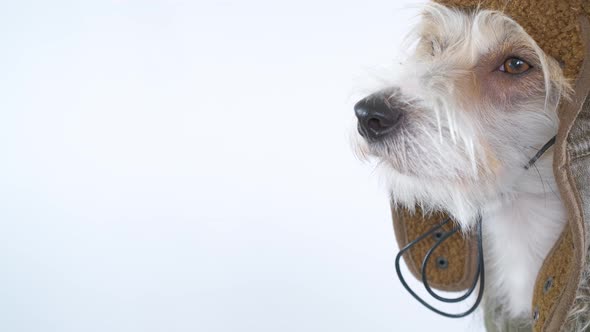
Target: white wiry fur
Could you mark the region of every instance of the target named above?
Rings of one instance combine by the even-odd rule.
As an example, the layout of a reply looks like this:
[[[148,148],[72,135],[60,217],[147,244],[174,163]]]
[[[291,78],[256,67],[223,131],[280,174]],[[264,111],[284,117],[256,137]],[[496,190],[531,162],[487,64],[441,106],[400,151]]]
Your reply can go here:
[[[561,233],[566,220],[564,208],[557,190],[552,170],[552,149],[548,150],[528,171],[524,166],[557,131],[558,121],[556,112],[561,98],[568,96],[570,89],[556,61],[546,56],[533,40],[518,24],[499,12],[483,10],[468,13],[433,4],[424,9],[422,21],[411,36],[415,50],[404,64],[398,82],[377,93],[402,109],[400,124],[394,132],[382,140],[368,142],[357,134],[354,143],[357,154],[364,159],[377,158],[378,169],[385,180],[394,202],[410,209],[420,206],[423,211],[443,210],[451,214],[465,232],[471,229],[479,213],[483,218],[487,282],[486,289],[486,305],[493,306],[502,318],[530,321],[533,289],[538,272],[544,259]],[[522,58],[533,66],[525,74],[513,75],[497,70],[508,57]]]

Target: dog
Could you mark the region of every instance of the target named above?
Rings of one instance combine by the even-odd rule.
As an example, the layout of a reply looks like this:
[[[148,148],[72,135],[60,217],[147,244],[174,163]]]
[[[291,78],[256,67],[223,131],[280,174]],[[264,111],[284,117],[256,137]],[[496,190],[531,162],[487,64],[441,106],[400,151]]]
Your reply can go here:
[[[572,89],[558,62],[546,55],[520,25],[500,12],[488,10],[461,11],[430,3],[425,7],[419,23],[409,36],[414,45],[393,83],[359,101],[355,106],[357,126],[353,135],[355,152],[362,160],[377,160],[376,168],[385,182],[393,202],[412,210],[419,206],[423,213],[445,210],[466,233],[474,227],[478,215],[482,217],[486,281],[485,304],[505,317],[530,321],[534,283],[543,261],[561,233],[566,222],[566,212],[557,189],[552,166],[553,154],[551,148],[527,171],[527,162],[556,134],[558,126],[557,108],[561,100],[570,96]]]

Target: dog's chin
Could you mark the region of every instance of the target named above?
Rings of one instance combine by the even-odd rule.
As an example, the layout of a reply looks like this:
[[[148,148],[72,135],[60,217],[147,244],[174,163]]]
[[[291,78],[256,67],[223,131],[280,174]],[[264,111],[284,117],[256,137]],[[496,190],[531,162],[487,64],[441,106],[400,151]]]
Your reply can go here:
[[[404,161],[394,157],[395,156],[379,156],[375,156],[379,161],[379,163],[384,170],[385,171],[390,173],[394,176],[404,176],[410,178],[427,178],[433,180],[438,180],[433,174],[429,174],[428,170],[424,167],[423,167],[418,163],[413,162],[413,166],[408,165],[407,161]]]
[[[381,142],[370,142],[356,132],[351,137],[351,142],[355,156],[359,159],[365,162],[376,162],[377,168],[381,169],[386,173],[392,173],[396,175],[416,176],[425,175],[420,173],[417,168],[409,167],[407,158],[404,162],[398,155],[388,153],[388,148]]]
[[[401,161],[390,156],[380,156],[376,172],[380,180],[384,185],[392,201],[397,205],[413,211],[418,206],[425,215],[437,211],[445,211],[465,229],[470,229],[474,224],[482,197],[489,188],[489,184],[482,179],[476,180],[467,175],[463,178],[459,178],[453,175],[438,171],[425,166],[430,160],[423,159],[423,164],[417,163],[412,167],[400,165]]]
[[[386,141],[368,141],[356,131],[351,138],[353,149],[357,157],[362,161],[375,163],[376,168],[382,179],[385,178],[386,182],[392,182],[391,180],[403,179],[404,183],[408,182],[448,187],[455,187],[465,188],[482,180],[491,174],[485,174],[474,169],[473,165],[468,159],[462,159],[458,153],[452,149],[444,150],[433,148],[428,151],[414,147],[409,147],[407,143],[403,145],[397,142],[398,137],[388,137]],[[428,146],[427,141],[421,146]],[[407,148],[403,150],[400,145]],[[408,191],[409,187],[403,190]]]
[[[389,173],[393,176],[401,176],[418,181],[447,186],[456,186],[465,187],[475,182],[482,180],[478,175],[474,175],[471,169],[471,166],[468,161],[460,162],[461,168],[450,163],[443,164],[441,161],[445,157],[426,155],[417,155],[407,154],[402,159],[395,155],[391,155],[375,153],[371,155],[378,161],[379,166],[383,172]]]

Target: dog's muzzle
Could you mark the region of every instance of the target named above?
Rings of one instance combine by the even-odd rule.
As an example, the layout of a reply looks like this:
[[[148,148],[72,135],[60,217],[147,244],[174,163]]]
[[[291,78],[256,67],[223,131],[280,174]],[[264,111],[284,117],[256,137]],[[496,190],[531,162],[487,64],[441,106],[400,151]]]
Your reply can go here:
[[[354,106],[355,114],[358,120],[358,130],[361,136],[368,140],[375,141],[384,137],[393,132],[396,128],[402,114],[401,108],[390,100],[386,94],[380,92],[371,95],[361,100]]]

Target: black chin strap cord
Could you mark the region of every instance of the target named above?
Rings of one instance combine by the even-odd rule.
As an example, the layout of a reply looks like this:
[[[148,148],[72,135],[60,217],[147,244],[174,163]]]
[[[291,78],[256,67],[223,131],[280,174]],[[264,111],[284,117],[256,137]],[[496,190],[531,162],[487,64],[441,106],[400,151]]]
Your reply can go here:
[[[525,170],[528,170],[551,146],[555,144],[556,140],[556,136],[555,136],[549,140],[537,153],[534,157],[530,159],[530,160],[525,167]]]
[[[441,233],[440,230],[446,225],[452,222],[450,218],[446,219],[439,224],[409,243],[400,250],[395,259],[395,268],[399,279],[404,288],[420,303],[430,310],[445,317],[452,318],[459,318],[467,316],[477,309],[483,297],[485,281],[485,275],[483,247],[482,232],[482,216],[478,215],[476,223],[477,259],[477,264],[476,273],[469,289],[461,296],[454,298],[448,298],[440,296],[433,291],[428,281],[426,270],[431,257],[435,250],[445,241],[452,236],[459,232],[459,226],[453,227],[450,231]],[[479,283],[479,288],[477,297],[473,305],[465,311],[457,314],[445,312],[432,306],[414,292],[407,283],[401,272],[400,263],[402,256],[417,244],[426,238],[433,235],[437,231],[437,240],[431,248],[427,252],[423,260],[421,268],[421,280],[427,292],[434,298],[439,301],[447,303],[458,303],[467,299],[474,291]],[[550,139],[524,167],[526,171],[556,142],[556,136]]]
[[[415,245],[427,237],[430,236],[447,224],[451,222],[451,219],[447,219],[438,225],[434,227],[416,239],[412,241],[402,248],[396,257],[395,262],[395,266],[398,277],[405,289],[419,302],[427,308],[440,315],[450,318],[459,318],[464,317],[472,313],[479,305],[482,300],[485,280],[483,250],[481,224],[481,217],[478,217],[476,228],[477,228],[477,246],[478,254],[476,275],[475,276],[472,285],[464,295],[456,298],[444,298],[433,292],[427,279],[426,268],[432,254],[444,241],[459,231],[459,227],[457,226],[442,235],[429,250],[424,258],[421,269],[422,281],[428,293],[436,299],[443,302],[450,303],[457,303],[463,301],[469,297],[477,286],[479,280],[480,287],[476,301],[467,311],[457,314],[447,313],[433,307],[420,297],[410,288],[401,272],[400,265],[400,261],[402,256]]]

